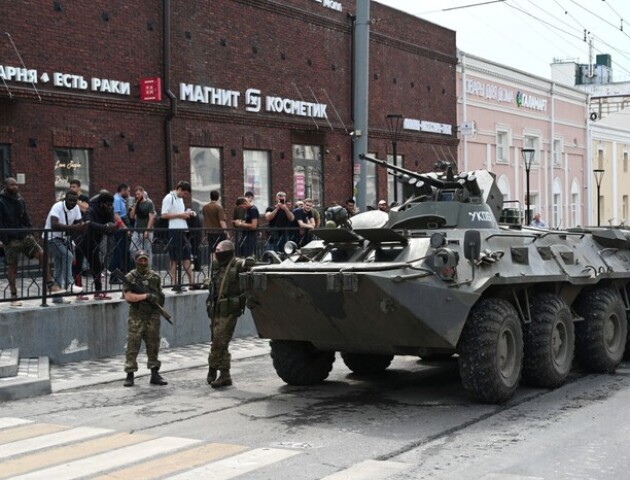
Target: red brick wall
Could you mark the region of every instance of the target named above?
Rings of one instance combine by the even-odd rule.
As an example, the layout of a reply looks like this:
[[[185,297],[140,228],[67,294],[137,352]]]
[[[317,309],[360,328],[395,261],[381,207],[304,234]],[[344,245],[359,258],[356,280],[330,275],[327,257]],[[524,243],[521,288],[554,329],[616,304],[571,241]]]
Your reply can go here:
[[[174,182],[190,178],[189,146],[218,147],[223,151],[223,201],[229,210],[242,190],[242,150],[252,148],[270,151],[272,160],[271,193],[281,189],[293,192],[291,145],[296,138],[310,139],[324,148],[324,204],[345,200],[352,192],[352,142],[346,130],[352,130],[352,23],[347,14],[354,14],[354,0],[342,0],[343,13],[328,9],[313,0],[287,0],[279,4],[262,0],[171,0],[171,90],[178,96],[179,81],[241,91],[239,109],[178,101],[177,114],[172,123],[172,138],[179,151],[172,154]],[[53,200],[53,147],[92,149],[91,179],[93,192],[103,188],[115,190],[117,183],[142,184],[158,203],[171,186],[167,184],[164,123],[170,107],[166,97],[159,104],[140,103],[138,82],[141,77],[162,76],[162,1],[150,0],[60,0],[61,11],[55,11],[54,2],[26,0],[14,3],[0,15],[0,31],[12,34],[0,38],[0,65],[20,66],[11,38],[28,68],[131,82],[131,96],[124,96],[58,88],[38,82],[40,99],[27,83],[7,82],[13,98],[0,82],[0,138],[11,145],[11,172],[26,174],[26,185],[20,186],[35,222],[41,224]],[[372,2],[369,109],[370,135],[369,149],[383,158],[392,148],[384,117],[389,112],[412,118],[456,125],[455,63],[456,59],[455,33]],[[332,128],[327,121],[276,114],[244,112],[244,93],[247,88],[260,88],[263,94],[325,103]],[[456,152],[457,137],[403,131],[398,144],[398,153],[404,155],[407,168],[428,170],[443,151]],[[379,197],[386,196],[386,174],[379,172]],[[263,209],[269,199],[259,199],[257,204]],[[37,147],[29,146],[29,138],[37,138]],[[128,143],[135,144],[135,151],[129,151]]]

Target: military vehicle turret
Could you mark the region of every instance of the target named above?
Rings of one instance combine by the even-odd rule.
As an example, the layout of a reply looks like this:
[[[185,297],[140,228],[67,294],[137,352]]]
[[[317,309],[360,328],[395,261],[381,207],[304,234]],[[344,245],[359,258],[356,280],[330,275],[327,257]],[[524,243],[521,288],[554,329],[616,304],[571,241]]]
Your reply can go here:
[[[452,170],[420,174],[364,157],[391,170],[404,185],[405,202],[388,213],[372,210],[347,219],[348,228],[327,228],[314,231],[318,238],[280,263],[257,266],[240,278],[248,293],[250,310],[260,336],[271,339],[271,356],[278,375],[289,385],[319,384],[329,376],[337,351],[349,369],[360,374],[384,372],[395,355],[448,356],[456,355],[463,387],[478,401],[501,404],[511,398],[522,380],[535,387],[556,388],[565,382],[575,358],[586,372],[613,373],[623,358],[627,340],[628,293],[630,280],[630,230],[601,228],[553,230],[498,224],[503,200],[492,173],[480,170],[456,175]]]

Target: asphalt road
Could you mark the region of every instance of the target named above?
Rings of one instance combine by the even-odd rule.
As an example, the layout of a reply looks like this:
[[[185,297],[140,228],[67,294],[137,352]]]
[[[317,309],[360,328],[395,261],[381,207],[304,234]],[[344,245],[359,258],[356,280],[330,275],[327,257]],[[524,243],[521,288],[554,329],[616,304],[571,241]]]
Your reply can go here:
[[[67,390],[44,397],[0,404],[0,478],[167,478],[328,479],[509,479],[630,479],[630,457],[627,446],[630,424],[626,410],[630,400],[630,364],[623,364],[616,375],[585,375],[574,371],[565,387],[552,391],[522,387],[511,403],[501,406],[474,403],[461,388],[455,363],[426,364],[413,357],[397,357],[384,375],[361,377],[350,373],[338,356],[328,381],[316,387],[287,387],[276,375],[268,355],[235,361],[233,368],[234,386],[220,391],[211,389],[205,382],[206,368],[193,368],[165,374],[170,385],[163,387],[150,386],[147,377],[139,378],[134,388],[124,388],[120,381]],[[93,437],[73,442],[58,440],[59,432]],[[97,448],[94,444],[115,437],[129,447],[113,442]],[[8,423],[25,420],[32,423],[14,426]]]

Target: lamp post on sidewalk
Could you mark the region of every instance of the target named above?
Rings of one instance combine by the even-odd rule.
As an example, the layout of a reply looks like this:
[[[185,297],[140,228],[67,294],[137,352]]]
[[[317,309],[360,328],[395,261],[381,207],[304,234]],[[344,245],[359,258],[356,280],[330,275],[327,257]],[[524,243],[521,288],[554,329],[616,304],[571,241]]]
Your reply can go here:
[[[391,138],[393,154],[393,164],[397,166],[397,139],[403,124],[403,116],[399,114],[387,114],[386,119],[387,125]],[[396,187],[394,187],[394,201],[398,201]]]
[[[601,169],[594,169],[593,171],[595,178],[597,189],[597,225],[600,226],[600,213],[601,208],[600,195],[600,188],[602,180],[605,170]]]
[[[530,200],[530,171],[532,162],[533,162],[535,151],[534,149],[526,148],[522,148],[521,152],[524,163],[526,174],[526,225],[530,225],[531,221]]]

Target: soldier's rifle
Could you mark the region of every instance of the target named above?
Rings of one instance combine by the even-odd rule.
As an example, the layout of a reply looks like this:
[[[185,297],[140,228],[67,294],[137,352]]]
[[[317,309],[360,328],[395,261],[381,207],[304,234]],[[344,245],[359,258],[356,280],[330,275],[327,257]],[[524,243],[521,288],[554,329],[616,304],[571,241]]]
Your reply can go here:
[[[148,293],[142,284],[137,281],[133,282],[129,281],[119,268],[112,273],[117,275],[121,278],[124,285],[129,288],[131,292],[139,294]],[[158,303],[151,303],[149,304],[157,308],[160,314],[166,321],[172,325],[174,325],[171,319],[172,318],[171,314]]]

